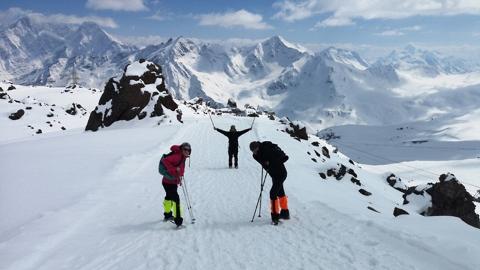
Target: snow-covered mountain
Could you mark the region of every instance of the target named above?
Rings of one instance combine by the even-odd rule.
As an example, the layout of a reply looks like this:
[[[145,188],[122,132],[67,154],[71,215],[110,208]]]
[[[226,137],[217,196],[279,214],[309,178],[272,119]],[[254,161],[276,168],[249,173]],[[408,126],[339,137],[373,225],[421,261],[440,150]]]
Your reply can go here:
[[[480,83],[470,72],[474,68],[462,60],[409,46],[400,52],[394,51],[387,57],[369,65],[357,52],[331,47],[317,53],[312,53],[278,36],[271,37],[257,44],[248,46],[228,46],[181,37],[159,44],[149,46],[140,50],[123,44],[93,23],[85,23],[79,26],[40,23],[25,16],[0,32],[0,75],[17,83],[65,85],[71,82],[74,68],[81,84],[102,89],[110,77],[118,76],[126,65],[134,60],[145,59],[161,65],[167,88],[176,98],[185,99],[200,97],[220,107],[230,99],[236,100],[240,107],[248,104],[275,111],[280,115],[307,122],[313,130],[340,124],[387,124],[414,121],[431,114],[431,106],[421,102],[415,102],[413,98],[429,99],[428,95],[443,89],[452,89],[470,87]],[[371,101],[380,101],[373,106]]]
[[[78,26],[58,23],[48,23],[26,16],[21,18],[0,32],[0,73],[4,79],[11,79],[18,83],[33,85],[66,85],[72,82],[72,76],[74,65],[80,82],[84,85],[102,87],[105,82],[106,76],[111,76],[118,67],[126,63],[126,57],[134,51],[133,47],[123,44],[108,34],[95,23],[86,22]]]
[[[437,52],[420,49],[412,45],[408,45],[403,50],[399,51],[394,50],[394,51],[384,58],[380,59],[375,63],[378,65],[391,65],[396,69],[404,71],[417,72],[424,76],[434,77],[443,74],[459,74],[473,71],[473,66],[465,61],[465,60],[449,56],[445,56]]]

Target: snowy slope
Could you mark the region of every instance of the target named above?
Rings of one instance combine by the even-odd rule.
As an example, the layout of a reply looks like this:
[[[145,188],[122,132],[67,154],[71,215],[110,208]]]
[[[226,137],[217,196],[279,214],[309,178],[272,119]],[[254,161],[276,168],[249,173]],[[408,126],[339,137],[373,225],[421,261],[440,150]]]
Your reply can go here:
[[[0,145],[1,182],[0,215],[7,218],[0,220],[0,269],[260,269],[274,267],[278,269],[479,269],[480,240],[477,230],[452,217],[424,217],[414,214],[393,218],[392,209],[402,203],[401,193],[388,186],[384,180],[385,171],[349,163],[348,158],[317,138],[311,137],[308,142],[298,142],[282,131],[284,126],[263,116],[256,120],[252,131],[240,137],[239,170],[227,169],[227,142],[225,137],[214,132],[208,115],[195,113],[181,104],[185,123],[163,121],[159,126],[157,119],[120,123],[100,132],[75,132],[53,138],[46,135],[42,138]],[[276,227],[269,225],[267,193],[271,183],[269,178],[263,195],[262,216],[250,223],[260,186],[260,167],[251,157],[247,144],[253,140],[271,140],[279,144],[291,158],[286,164],[289,174],[285,186],[289,199],[292,219]],[[176,231],[173,224],[162,222],[162,202],[164,194],[157,168],[158,159],[170,146],[185,141],[191,142],[193,152],[185,177],[197,222],[192,226],[185,210],[186,229]],[[322,178],[317,174],[335,166],[340,162],[355,170],[363,186],[358,186],[347,180],[338,181],[332,177]],[[250,127],[252,118],[223,115],[212,117],[216,127],[225,128],[234,123],[239,129]],[[369,191],[372,196],[364,196],[359,193],[359,187]],[[330,159],[321,152],[323,146],[330,150]],[[16,169],[20,157],[22,169]],[[367,206],[380,212],[370,211]],[[312,145],[316,140],[320,146]]]
[[[89,114],[95,107],[102,92],[93,88],[85,88],[76,86],[76,88],[66,87],[23,86],[0,82],[0,86],[11,99],[0,99],[0,125],[2,129],[0,136],[0,145],[6,141],[22,140],[34,137],[40,137],[47,133],[68,132],[73,129],[83,130],[88,120]],[[7,117],[19,110],[23,110],[24,114],[19,120],[12,120]],[[7,89],[12,86],[16,89],[7,91]],[[71,110],[74,105],[75,109]]]

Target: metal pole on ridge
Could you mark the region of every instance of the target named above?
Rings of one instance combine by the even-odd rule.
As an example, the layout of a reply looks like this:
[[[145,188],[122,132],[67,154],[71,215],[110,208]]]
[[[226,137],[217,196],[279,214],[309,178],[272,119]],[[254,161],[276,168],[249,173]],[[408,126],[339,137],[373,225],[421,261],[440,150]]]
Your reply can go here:
[[[252,129],[256,118],[255,116],[252,122],[251,127]]]

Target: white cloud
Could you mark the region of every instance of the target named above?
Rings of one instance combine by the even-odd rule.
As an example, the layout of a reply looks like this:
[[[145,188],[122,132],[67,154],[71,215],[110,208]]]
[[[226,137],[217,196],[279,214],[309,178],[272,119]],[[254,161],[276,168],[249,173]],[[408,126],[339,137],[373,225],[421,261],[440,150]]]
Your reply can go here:
[[[251,13],[243,9],[233,12],[204,14],[195,16],[199,21],[200,25],[209,26],[219,26],[227,28],[236,27],[242,27],[248,29],[254,29],[258,30],[269,29],[274,28],[263,21],[263,17],[259,14]]]
[[[340,17],[340,18],[335,17],[331,17],[327,19],[316,23],[314,27],[313,26],[313,30],[320,28],[327,27],[334,27],[343,26],[354,25],[355,23],[349,18],[344,18]]]
[[[421,26],[415,25],[415,26],[399,28],[400,29],[392,29],[384,31],[379,33],[375,33],[375,35],[382,36],[401,36],[405,35],[405,32],[412,32],[419,31],[423,28]]]
[[[145,5],[143,0],[88,0],[86,4],[86,7],[91,9],[98,10],[105,10],[126,11],[141,11],[148,10],[148,9]]]
[[[117,28],[118,26],[116,22],[111,18],[107,17],[91,16],[81,16],[60,14],[56,14],[48,15],[18,8],[11,8],[7,10],[0,12],[0,23],[5,26],[7,26],[14,22],[18,19],[22,17],[27,16],[33,20],[43,23],[58,23],[77,24],[81,24],[85,22],[93,22],[103,27],[112,28]]]
[[[152,15],[146,18],[149,19],[159,21],[165,21],[170,19],[171,18],[171,14],[158,11]]]
[[[480,15],[480,1],[476,0],[367,0],[337,0],[333,1],[329,0],[303,0],[299,1],[287,0],[282,0],[272,5],[279,10],[273,17],[291,22],[319,15],[325,15],[330,16],[319,22],[316,27],[340,26],[342,22],[347,22],[345,25],[351,24],[354,19],[363,19],[367,20],[374,19],[398,19],[416,16],[445,16],[463,14],[471,14]]]
[[[388,30],[378,33],[374,34],[376,35],[383,36],[401,36],[405,35],[405,33],[398,30]]]

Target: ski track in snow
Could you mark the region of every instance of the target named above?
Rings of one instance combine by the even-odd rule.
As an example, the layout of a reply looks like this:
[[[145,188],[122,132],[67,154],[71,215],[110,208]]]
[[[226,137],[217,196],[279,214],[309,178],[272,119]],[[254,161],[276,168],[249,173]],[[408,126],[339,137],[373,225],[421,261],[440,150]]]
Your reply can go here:
[[[278,226],[271,226],[268,197],[271,181],[268,176],[263,195],[261,217],[256,216],[254,222],[250,222],[260,189],[260,166],[254,161],[248,148],[248,142],[259,139],[258,131],[254,130],[240,137],[239,169],[228,169],[227,138],[213,131],[208,119],[185,125],[171,140],[158,143],[146,152],[123,157],[97,189],[81,199],[77,204],[50,213],[24,226],[21,233],[0,244],[0,252],[5,261],[15,261],[10,266],[0,262],[0,269],[77,269],[81,270],[108,269],[354,269],[470,269],[467,265],[458,265],[430,251],[427,246],[407,235],[392,231],[368,221],[356,221],[319,202],[304,202],[288,189],[289,176],[286,182],[286,192],[289,196],[292,219],[283,222]],[[157,163],[162,153],[167,153],[171,144],[179,144],[184,141],[190,142],[193,150],[189,167],[187,162],[185,178],[197,224],[191,224],[181,187],[178,189],[184,210],[183,215],[186,228],[177,231],[172,223],[162,221],[164,192],[157,169]],[[225,127],[230,125],[227,119],[217,120]],[[245,120],[235,124],[245,126],[250,124]],[[19,254],[30,254],[24,257],[15,257]],[[36,243],[30,239],[40,239]]]

